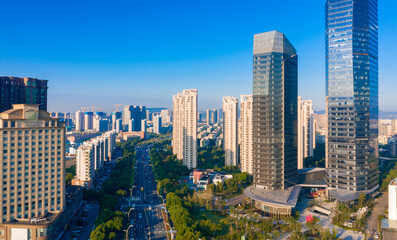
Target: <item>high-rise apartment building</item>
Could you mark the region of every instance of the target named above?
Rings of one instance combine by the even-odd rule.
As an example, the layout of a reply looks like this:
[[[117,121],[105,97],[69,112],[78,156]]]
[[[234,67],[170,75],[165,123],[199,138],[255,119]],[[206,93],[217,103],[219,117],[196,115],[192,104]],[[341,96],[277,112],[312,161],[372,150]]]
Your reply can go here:
[[[237,123],[238,107],[238,98],[232,97],[223,97],[223,111],[224,119],[223,130],[225,158],[225,166],[231,165],[236,166],[239,164],[238,159],[238,131],[237,133],[238,127]]]
[[[326,143],[326,160],[328,188],[329,194],[333,198],[343,201],[358,199],[359,193],[369,193],[378,188],[378,61],[378,0],[327,0],[325,8],[326,40],[326,109],[328,117],[328,125]]]
[[[253,173],[255,187],[270,190],[285,189],[297,183],[297,93],[298,89],[297,60],[296,50],[288,40],[283,33],[276,31],[254,34],[253,79]]]
[[[85,112],[81,111],[77,111],[75,117],[75,129],[76,131],[80,131],[81,132],[85,130]]]
[[[213,109],[211,112],[211,123],[214,124],[218,123],[218,111],[217,109]]]
[[[52,119],[48,112],[39,109],[39,105],[21,104],[15,104],[13,108],[0,114],[0,144],[1,148],[0,155],[0,169],[2,178],[0,185],[2,192],[0,200],[0,223],[6,224],[12,221],[21,224],[32,224],[32,219],[40,219],[45,218],[46,214],[55,216],[61,213],[65,205],[65,129],[64,124],[57,119]],[[28,232],[28,228],[20,231]],[[36,238],[36,231],[34,234]]]
[[[161,111],[161,115],[162,121],[164,124],[169,123],[171,123],[172,111],[167,109],[162,109]]]
[[[121,119],[122,118],[122,114],[123,113],[119,112],[114,111],[113,113],[112,111],[112,129],[115,130],[116,130],[116,125],[117,119]]]
[[[253,175],[253,105],[253,95],[241,95],[240,122],[239,126],[240,132],[239,137],[240,135],[239,143],[240,141],[240,154],[241,168],[241,172],[246,172]]]
[[[162,130],[162,116],[160,115],[155,115],[157,116],[153,117],[153,132],[157,134],[160,134]]]
[[[313,156],[315,145],[315,127],[314,118],[313,105],[312,100],[302,100],[302,97],[299,96],[298,99],[298,169],[302,169],[304,165],[304,158],[311,156]]]
[[[87,132],[87,130],[91,130],[95,129],[93,127],[93,118],[94,116],[93,112],[85,112],[84,115],[84,128]]]
[[[93,180],[95,176],[96,170],[102,169],[106,161],[109,161],[115,148],[115,141],[116,131],[112,130],[104,133],[102,135],[85,142],[78,148],[76,158],[76,175],[72,182],[73,186],[74,185],[82,186],[86,188],[92,188]]]
[[[146,126],[147,128],[147,120],[146,119],[142,119],[141,122],[141,130],[142,132],[146,132],[147,130]]]
[[[211,111],[212,110],[208,109],[206,111],[206,124],[209,125],[211,124]]]
[[[178,159],[182,159],[184,164],[190,169],[197,167],[197,111],[198,93],[196,89],[189,89],[177,94],[173,96],[173,138],[172,143],[173,149],[173,153],[176,154]]]
[[[20,78],[16,77],[0,76],[0,112],[7,111],[5,110],[11,109],[13,104],[39,104],[39,109],[47,111],[47,84],[48,80],[41,80],[34,78]]]

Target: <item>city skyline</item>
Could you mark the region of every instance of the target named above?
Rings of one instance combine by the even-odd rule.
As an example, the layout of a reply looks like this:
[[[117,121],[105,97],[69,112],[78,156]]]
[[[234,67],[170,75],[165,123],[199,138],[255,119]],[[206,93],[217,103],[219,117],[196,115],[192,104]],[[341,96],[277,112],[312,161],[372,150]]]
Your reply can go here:
[[[23,13],[15,22],[1,26],[0,30],[16,39],[23,33],[25,41],[0,40],[0,48],[4,55],[0,62],[0,75],[22,77],[32,77],[49,80],[48,91],[49,111],[63,111],[74,112],[82,106],[99,105],[107,112],[111,111],[116,103],[171,108],[172,104],[170,95],[185,88],[196,88],[200,93],[199,110],[221,108],[223,96],[238,96],[251,93],[252,45],[253,34],[277,29],[287,34],[300,53],[299,82],[299,94],[304,99],[312,99],[316,111],[325,109],[325,73],[324,66],[323,1],[309,1],[305,3],[288,1],[291,6],[286,11],[286,15],[295,16],[296,24],[290,25],[288,19],[281,21],[268,21],[277,13],[269,13],[267,17],[254,15],[248,4],[240,8],[226,7],[229,12],[219,11],[223,5],[218,3],[200,13],[205,3],[195,12],[192,6],[183,5],[191,15],[173,10],[169,5],[166,9],[177,15],[162,23],[156,22],[149,22],[146,30],[134,22],[141,22],[144,16],[136,11],[127,15],[116,16],[108,10],[141,9],[144,13],[149,10],[147,5],[130,5],[125,3],[109,6],[101,2],[97,3],[97,12],[86,11],[91,5],[79,4],[75,10],[65,6],[71,12],[57,11],[57,5],[33,6],[26,3],[26,9],[6,2],[3,7],[8,10],[1,18],[6,19],[17,10]],[[382,30],[379,34],[379,56],[383,60],[379,62],[379,80],[380,111],[397,111],[393,104],[393,91],[392,58],[396,52],[394,45],[397,35],[393,31],[397,23],[392,11],[397,5],[394,1],[382,1],[379,6],[379,26]],[[280,3],[273,3],[269,9],[275,12],[284,5]],[[241,22],[237,22],[231,17],[243,11]],[[202,22],[197,22],[198,14],[203,14],[209,18]],[[67,13],[75,16],[67,23],[63,18]],[[30,18],[30,9],[38,9],[34,17]],[[196,30],[185,29],[187,24],[193,24]],[[50,12],[50,16],[42,17],[40,11]],[[186,18],[186,23],[176,22],[176,18]],[[155,51],[159,53],[157,59],[149,58]],[[62,25],[62,34],[53,24]],[[158,13],[163,9],[159,6],[151,14]],[[157,30],[158,38],[152,38],[152,32]],[[70,38],[79,33],[79,41]],[[22,28],[22,23],[26,23],[28,17],[31,22]],[[107,34],[116,36],[117,41],[109,38]],[[49,23],[46,17],[52,17],[54,21]],[[111,17],[102,17],[105,11]],[[121,25],[113,29],[115,23]],[[149,99],[147,92],[153,93]],[[211,20],[214,26],[208,26]],[[248,22],[256,22],[249,26]],[[222,21],[231,20],[226,24]],[[129,30],[128,24],[133,25]],[[179,86],[182,81],[185,85]]]

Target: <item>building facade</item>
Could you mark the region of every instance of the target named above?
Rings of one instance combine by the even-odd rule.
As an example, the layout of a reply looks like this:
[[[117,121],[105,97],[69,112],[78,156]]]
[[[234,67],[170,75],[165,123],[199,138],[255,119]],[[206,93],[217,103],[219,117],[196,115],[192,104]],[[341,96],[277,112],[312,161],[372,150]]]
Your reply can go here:
[[[75,130],[81,132],[85,130],[85,113],[82,111],[77,111],[75,115]]]
[[[239,164],[238,159],[239,161],[238,148],[238,127],[237,123],[238,107],[238,98],[232,97],[223,97],[223,109],[224,121],[223,128],[224,140],[225,162],[225,166],[229,166],[231,165],[236,166]]]
[[[35,230],[30,239],[48,239],[48,235],[52,234],[39,224],[51,226],[55,218],[61,214],[65,206],[65,126],[60,120],[51,118],[49,113],[39,109],[39,105],[33,104],[15,104],[12,109],[0,113],[0,142],[1,148],[0,155],[2,178],[0,185],[2,192],[0,199],[0,229],[7,239],[23,239],[16,237],[20,234],[29,233],[29,229]]]
[[[302,97],[299,96],[298,99],[298,169],[304,168],[304,158],[314,155],[315,141],[315,127],[314,118],[313,105],[312,100],[302,100]]]
[[[173,153],[176,154],[178,159],[182,159],[184,164],[190,169],[197,168],[197,127],[198,91],[195,89],[189,89],[177,94],[173,96],[173,138],[172,143],[173,149]]]
[[[211,124],[211,111],[212,110],[208,109],[206,111],[206,124],[209,125]]]
[[[253,175],[255,187],[270,190],[284,189],[292,186],[297,183],[297,92],[298,91],[297,60],[296,50],[282,32],[272,31],[254,35],[253,78]]]
[[[46,111],[47,109],[47,84],[48,80],[41,80],[34,78],[20,78],[16,77],[0,76],[0,112],[7,111],[5,110],[11,109],[13,104],[39,104],[39,109]]]
[[[84,128],[85,132],[87,130],[93,130],[94,128],[93,123],[93,119],[94,115],[93,112],[85,112],[84,115]]]
[[[239,127],[240,131],[240,151],[241,171],[246,172],[252,175],[253,173],[253,106],[252,108],[253,102],[253,98],[252,94],[250,95],[241,95],[240,119],[240,123]]]
[[[326,162],[329,194],[333,198],[343,201],[347,201],[357,199],[360,193],[369,193],[378,188],[378,31],[377,0],[327,0],[325,8],[326,28],[326,110],[328,117],[328,123],[326,143]]]

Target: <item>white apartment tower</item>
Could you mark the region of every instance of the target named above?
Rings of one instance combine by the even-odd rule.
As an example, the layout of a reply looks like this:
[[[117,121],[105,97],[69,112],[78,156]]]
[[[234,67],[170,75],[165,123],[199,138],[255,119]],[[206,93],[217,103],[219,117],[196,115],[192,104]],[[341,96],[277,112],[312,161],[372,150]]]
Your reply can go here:
[[[82,111],[77,111],[75,117],[75,129],[76,131],[80,131],[81,132],[85,130],[85,124],[84,126],[85,120],[85,113]]]
[[[161,115],[157,115],[153,117],[153,132],[157,134],[160,134],[162,130],[162,117]]]
[[[72,180],[72,184],[82,186],[88,188],[92,187],[93,180],[95,176],[96,170],[100,169],[104,166],[105,162],[111,159],[112,154],[115,148],[115,143],[116,131],[112,130],[105,133],[97,137],[85,142],[79,147],[77,151],[76,162],[77,162],[76,169],[76,177]]]
[[[239,128],[241,132],[239,135],[240,137],[240,154],[241,168],[241,172],[246,172],[253,175],[253,110],[252,112],[253,106],[253,98],[252,94],[250,95],[241,95],[240,121],[240,125]]]
[[[298,170],[303,168],[303,159],[309,156],[313,156],[313,151],[315,147],[315,125],[314,120],[313,105],[312,100],[302,100],[302,97],[299,96],[298,99]]]
[[[48,213],[59,214],[65,208],[65,129],[64,124],[57,119],[51,118],[49,113],[39,109],[39,105],[33,104],[15,104],[12,109],[0,113],[0,170],[2,178],[0,182],[0,188],[2,192],[0,200],[0,223],[15,221],[15,225],[19,222],[29,222],[30,219],[41,218]]]
[[[198,91],[195,89],[189,89],[177,94],[173,96],[173,139],[172,143],[173,149],[173,153],[176,154],[178,159],[182,159],[184,164],[190,169],[197,168],[197,113]]]
[[[224,140],[225,162],[225,166],[233,165],[236,166],[238,165],[238,138],[237,140],[238,132],[237,120],[238,106],[238,98],[232,97],[223,97],[223,107],[224,125],[223,123],[224,129],[223,133],[224,135]]]
[[[84,129],[87,130],[92,130],[94,129],[93,124],[93,112],[85,112],[84,117]]]
[[[167,109],[162,109],[161,112],[162,123],[164,124],[168,123],[172,123],[171,122],[172,111]]]
[[[388,187],[388,219],[391,220],[397,220],[397,177],[390,182],[390,183]]]

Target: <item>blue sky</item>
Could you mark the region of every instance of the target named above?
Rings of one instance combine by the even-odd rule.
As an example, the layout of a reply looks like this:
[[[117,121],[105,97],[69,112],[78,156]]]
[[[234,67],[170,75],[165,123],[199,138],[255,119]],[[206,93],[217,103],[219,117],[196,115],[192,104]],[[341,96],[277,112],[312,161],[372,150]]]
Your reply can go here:
[[[199,92],[199,109],[221,108],[222,96],[237,96],[252,93],[252,48],[253,34],[274,30],[282,31],[297,49],[299,57],[299,94],[305,99],[313,99],[316,111],[324,109],[325,100],[324,53],[324,0],[294,0],[276,1],[272,0],[244,1],[139,1],[135,0],[123,1],[31,1],[5,0],[0,2],[0,34],[0,75],[49,79],[49,111],[76,111],[81,107],[98,106],[107,111],[114,109],[114,104],[145,105],[149,107],[172,107],[172,95],[187,88],[197,88]],[[397,38],[397,0],[381,0],[379,4],[379,90],[380,110],[397,111],[395,92],[397,88],[396,74]]]

